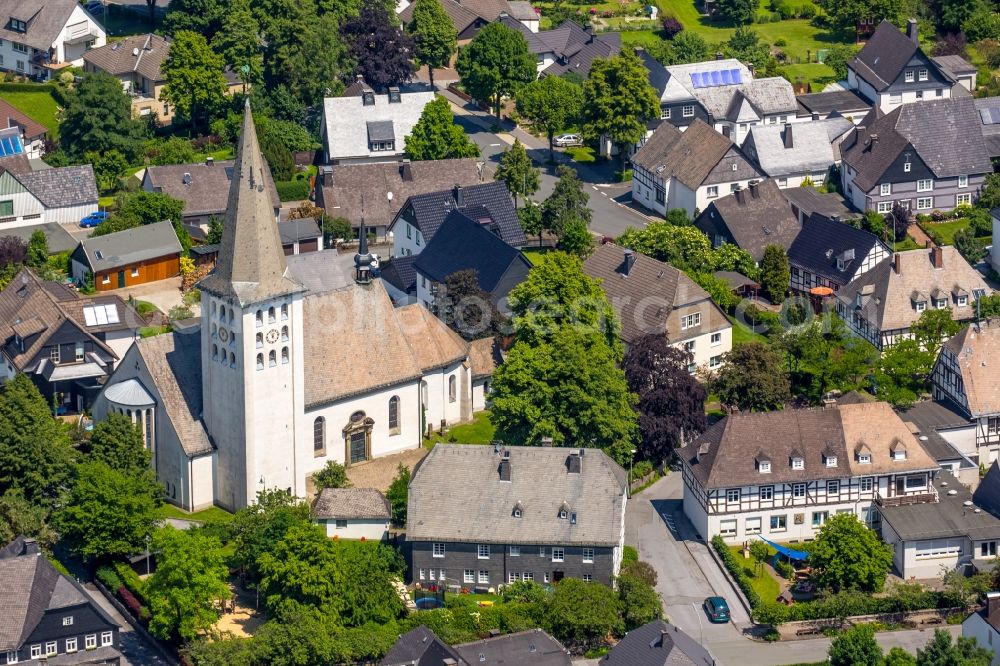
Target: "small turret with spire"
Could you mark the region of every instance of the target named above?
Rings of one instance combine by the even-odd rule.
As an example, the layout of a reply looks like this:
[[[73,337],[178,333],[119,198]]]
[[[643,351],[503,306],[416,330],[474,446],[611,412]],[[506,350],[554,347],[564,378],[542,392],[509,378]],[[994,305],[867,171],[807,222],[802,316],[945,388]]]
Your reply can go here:
[[[367,232],[363,219],[359,231],[359,250],[355,257],[356,274],[355,279],[356,283],[363,285],[371,283],[372,278],[372,270],[377,264],[375,257],[369,252],[368,245]]]

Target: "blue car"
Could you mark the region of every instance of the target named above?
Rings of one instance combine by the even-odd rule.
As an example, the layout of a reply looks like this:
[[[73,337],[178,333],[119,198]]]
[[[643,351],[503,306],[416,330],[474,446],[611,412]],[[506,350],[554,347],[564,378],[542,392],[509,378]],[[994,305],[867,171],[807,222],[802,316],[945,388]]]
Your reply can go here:
[[[730,610],[725,600],[721,597],[717,596],[713,596],[706,599],[704,603],[704,607],[711,622],[716,623],[728,623],[730,620]]]
[[[103,211],[97,211],[83,218],[80,222],[80,227],[87,228],[95,227],[107,220],[109,216],[107,212]]]

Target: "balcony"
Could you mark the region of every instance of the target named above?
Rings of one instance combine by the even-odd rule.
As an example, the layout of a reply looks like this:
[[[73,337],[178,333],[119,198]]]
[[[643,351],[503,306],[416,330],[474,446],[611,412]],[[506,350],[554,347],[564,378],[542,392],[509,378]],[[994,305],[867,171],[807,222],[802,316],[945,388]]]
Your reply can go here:
[[[932,486],[925,492],[910,494],[893,495],[885,496],[880,493],[876,493],[875,498],[875,503],[881,507],[895,507],[906,506],[925,503],[937,503],[939,499],[936,489]]]
[[[83,21],[66,27],[64,42],[70,44],[76,44],[95,40],[99,37],[98,28],[89,21]]]

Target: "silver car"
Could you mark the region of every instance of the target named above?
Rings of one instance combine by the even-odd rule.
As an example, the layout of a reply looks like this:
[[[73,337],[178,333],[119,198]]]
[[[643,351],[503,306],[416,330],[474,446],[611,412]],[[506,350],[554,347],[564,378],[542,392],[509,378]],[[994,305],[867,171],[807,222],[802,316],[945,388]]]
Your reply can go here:
[[[565,134],[555,137],[554,142],[556,146],[576,146],[582,144],[582,138],[576,134]]]

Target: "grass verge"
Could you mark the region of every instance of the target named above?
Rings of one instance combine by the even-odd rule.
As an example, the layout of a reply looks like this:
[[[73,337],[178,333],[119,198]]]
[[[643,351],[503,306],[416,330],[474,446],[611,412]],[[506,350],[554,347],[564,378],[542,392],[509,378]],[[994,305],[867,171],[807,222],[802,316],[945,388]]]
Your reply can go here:
[[[475,414],[471,422],[454,426],[443,436],[437,433],[430,438],[424,438],[424,444],[428,449],[440,442],[451,442],[465,444],[490,444],[495,435],[495,428],[489,418],[490,414],[488,409]]]

